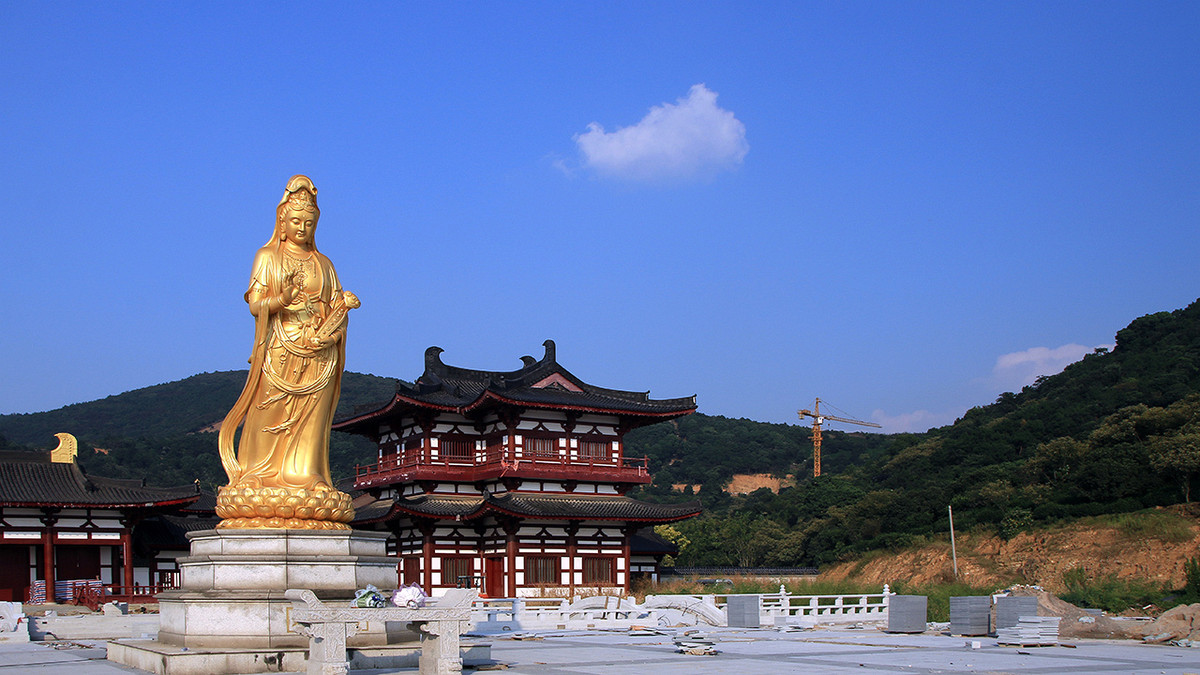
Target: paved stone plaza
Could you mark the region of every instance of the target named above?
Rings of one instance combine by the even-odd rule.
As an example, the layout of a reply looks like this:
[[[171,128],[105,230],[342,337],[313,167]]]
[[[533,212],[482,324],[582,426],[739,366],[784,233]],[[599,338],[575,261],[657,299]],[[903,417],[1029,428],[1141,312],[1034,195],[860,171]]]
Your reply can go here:
[[[676,653],[673,630],[663,635],[635,636],[620,632],[547,632],[524,634],[525,640],[502,635],[471,639],[492,644],[492,657],[507,673],[537,675],[672,675],[766,673],[1038,673],[1133,673],[1150,675],[1200,673],[1200,649],[1144,645],[1134,641],[1083,640],[1067,643],[1075,646],[1017,648],[997,646],[995,639],[979,639],[980,649],[969,648],[969,639],[928,633],[920,635],[890,635],[869,627],[861,630],[844,629],[781,633],[773,630],[713,629],[701,632],[716,643],[716,656],[695,656]],[[104,642],[79,641],[90,648],[55,649],[47,643],[0,645],[0,675],[93,675],[144,672],[104,661]],[[351,671],[358,675],[393,673],[416,673],[416,669]]]

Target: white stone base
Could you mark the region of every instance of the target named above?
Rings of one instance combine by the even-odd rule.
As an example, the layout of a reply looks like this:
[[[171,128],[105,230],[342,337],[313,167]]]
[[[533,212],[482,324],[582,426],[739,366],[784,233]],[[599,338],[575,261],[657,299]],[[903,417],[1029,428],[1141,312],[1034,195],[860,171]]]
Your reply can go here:
[[[386,556],[386,532],[286,530],[212,530],[190,533],[191,555],[180,559],[181,589],[158,595],[161,619],[158,641],[184,647],[252,649],[307,646],[307,639],[290,628],[288,616],[290,604],[282,595],[289,588],[311,589],[328,603],[350,602],[356,590],[372,584],[379,588],[393,588],[397,583],[396,559]],[[415,638],[388,638],[387,626],[365,626],[350,644],[361,645],[381,645]],[[401,626],[390,632],[405,632]]]
[[[302,672],[306,669],[307,649],[295,648],[282,648],[271,650],[233,649],[186,649],[154,641],[126,639],[108,642],[108,660],[160,675],[212,675],[222,673]],[[417,668],[419,663],[420,646],[355,647],[348,650],[350,668],[355,670]],[[479,666],[491,663],[490,644],[463,645],[460,651],[464,666]]]
[[[190,533],[191,555],[180,559],[181,589],[158,595],[160,622],[157,641],[120,641],[125,645],[142,645],[109,650],[109,660],[158,673],[270,672],[303,670],[308,638],[295,632],[289,621],[291,603],[283,595],[288,588],[312,589],[325,602],[350,604],[356,590],[372,585],[384,590],[397,586],[397,559],[386,555],[386,532],[288,530],[209,530]],[[416,649],[418,637],[403,625],[370,622],[346,642],[353,647],[394,645],[406,649]],[[169,664],[203,663],[194,670],[189,665],[146,666],[159,663]]]

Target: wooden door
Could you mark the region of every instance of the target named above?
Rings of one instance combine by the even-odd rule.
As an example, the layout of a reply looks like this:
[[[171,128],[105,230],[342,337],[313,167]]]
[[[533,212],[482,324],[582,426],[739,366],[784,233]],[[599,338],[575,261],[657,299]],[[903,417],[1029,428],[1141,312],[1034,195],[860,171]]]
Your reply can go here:
[[[484,594],[490,598],[499,598],[504,597],[505,591],[504,560],[504,556],[490,556],[485,558],[485,567]]]
[[[28,545],[0,545],[0,601],[17,602],[24,603],[30,583],[30,550]]]
[[[90,545],[61,545],[55,547],[55,580],[100,579],[101,569],[99,547]]]

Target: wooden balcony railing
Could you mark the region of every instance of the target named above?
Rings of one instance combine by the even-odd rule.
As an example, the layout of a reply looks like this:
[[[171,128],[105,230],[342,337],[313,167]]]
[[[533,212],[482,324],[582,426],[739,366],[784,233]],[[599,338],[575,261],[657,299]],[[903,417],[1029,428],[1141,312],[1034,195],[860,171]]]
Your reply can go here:
[[[647,483],[651,482],[647,457],[633,458],[620,456],[592,457],[565,457],[557,453],[548,456],[534,455],[516,456],[514,452],[503,450],[473,451],[464,456],[460,453],[454,456],[426,447],[420,447],[385,456],[376,464],[356,466],[355,487],[361,489],[400,481],[431,480],[471,482],[506,477],[533,479],[590,481],[630,483]]]

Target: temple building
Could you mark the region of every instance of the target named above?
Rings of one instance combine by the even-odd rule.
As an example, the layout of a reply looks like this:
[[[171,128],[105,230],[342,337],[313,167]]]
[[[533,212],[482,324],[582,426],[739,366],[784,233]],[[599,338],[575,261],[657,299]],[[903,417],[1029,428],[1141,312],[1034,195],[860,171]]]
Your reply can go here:
[[[90,580],[107,586],[109,599],[148,599],[154,592],[172,584],[178,574],[174,559],[184,552],[165,551],[155,536],[139,538],[138,527],[195,504],[202,496],[197,485],[169,488],[146,487],[143,480],[88,476],[76,463],[77,443],[69,434],[59,434],[60,445],[52,451],[0,451],[0,601],[51,601],[58,581],[58,602],[71,602],[72,588],[63,588],[63,581]]]
[[[546,340],[544,358],[523,357],[523,368],[506,372],[479,371],[445,365],[436,346],[425,351],[425,371],[412,386],[401,384],[392,400],[377,409],[337,422],[333,429],[367,436],[378,444],[378,463],[358,469],[353,487],[364,494],[357,499],[354,527],[392,531],[401,583],[417,582],[430,591],[468,584],[479,586],[488,597],[560,596],[627,593],[633,577],[652,574],[665,549],[653,537],[652,526],[698,516],[700,503],[656,504],[632,499],[625,492],[651,481],[647,459],[624,457],[624,437],[630,430],[695,412],[695,397],[651,400],[648,394],[602,388],[585,383],[557,363],[553,341]]]

